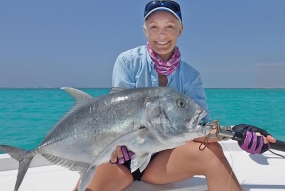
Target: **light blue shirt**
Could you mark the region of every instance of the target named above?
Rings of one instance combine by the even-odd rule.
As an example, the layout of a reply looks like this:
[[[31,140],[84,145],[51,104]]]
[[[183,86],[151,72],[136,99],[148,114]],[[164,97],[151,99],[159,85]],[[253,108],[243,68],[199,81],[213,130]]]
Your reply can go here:
[[[146,87],[159,86],[158,74],[154,68],[154,63],[150,57],[146,48],[146,46],[139,46],[139,47],[129,50],[120,54],[117,59],[114,66],[113,72],[112,83],[112,87],[133,88]],[[185,94],[190,97],[193,101],[199,105],[209,113],[204,117],[203,121],[210,121],[210,117],[206,100],[206,96],[200,74],[198,71],[183,61],[180,61],[178,68],[171,74],[167,75],[168,82],[167,87],[175,89]]]

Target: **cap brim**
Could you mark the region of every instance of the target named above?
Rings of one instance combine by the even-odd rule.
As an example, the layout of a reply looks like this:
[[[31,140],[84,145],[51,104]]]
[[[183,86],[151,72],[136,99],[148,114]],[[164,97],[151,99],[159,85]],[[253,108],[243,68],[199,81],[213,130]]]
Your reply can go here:
[[[171,13],[182,23],[181,19],[180,18],[175,12],[170,9],[166,7],[158,7],[154,9],[149,12],[144,18],[145,21],[152,13],[153,13],[157,11],[161,11],[161,10],[170,12]]]

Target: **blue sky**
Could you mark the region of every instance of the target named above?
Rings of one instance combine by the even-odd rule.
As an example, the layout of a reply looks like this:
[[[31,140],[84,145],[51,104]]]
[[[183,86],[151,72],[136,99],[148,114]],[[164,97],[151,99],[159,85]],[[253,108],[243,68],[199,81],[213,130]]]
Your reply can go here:
[[[111,87],[112,68],[117,57],[120,53],[137,46],[143,45],[147,42],[142,29],[143,21],[143,9],[148,0],[93,1],[53,0],[45,1],[41,0],[17,1],[2,0],[0,4],[0,87],[60,87],[64,86],[81,87]],[[221,0],[179,0],[182,10],[184,29],[183,33],[178,42],[179,47],[182,53],[182,59],[201,72],[205,88],[229,88],[272,87],[285,87],[285,0],[260,0],[256,1],[242,0],[237,1]]]

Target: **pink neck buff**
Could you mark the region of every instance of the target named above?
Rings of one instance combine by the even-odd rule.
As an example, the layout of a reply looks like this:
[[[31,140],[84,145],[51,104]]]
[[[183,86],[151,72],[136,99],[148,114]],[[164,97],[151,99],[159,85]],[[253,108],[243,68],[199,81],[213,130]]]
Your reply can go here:
[[[154,63],[154,67],[158,74],[167,75],[171,74],[172,73],[176,70],[180,63],[181,54],[178,47],[176,46],[174,49],[174,53],[172,56],[169,61],[163,61],[151,48],[148,42],[147,44],[147,48],[148,52]]]

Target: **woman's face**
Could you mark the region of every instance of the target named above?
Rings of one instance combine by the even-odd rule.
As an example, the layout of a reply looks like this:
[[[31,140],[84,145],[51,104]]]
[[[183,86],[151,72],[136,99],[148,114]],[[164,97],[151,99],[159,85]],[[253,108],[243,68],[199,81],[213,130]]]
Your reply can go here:
[[[180,22],[172,13],[165,11],[158,11],[153,13],[152,13],[145,22],[145,25],[144,30],[149,43],[153,51],[157,53],[160,57],[161,58],[166,61],[170,59],[173,53],[173,50],[176,45],[177,40],[178,38],[181,34],[183,29],[183,25]]]

